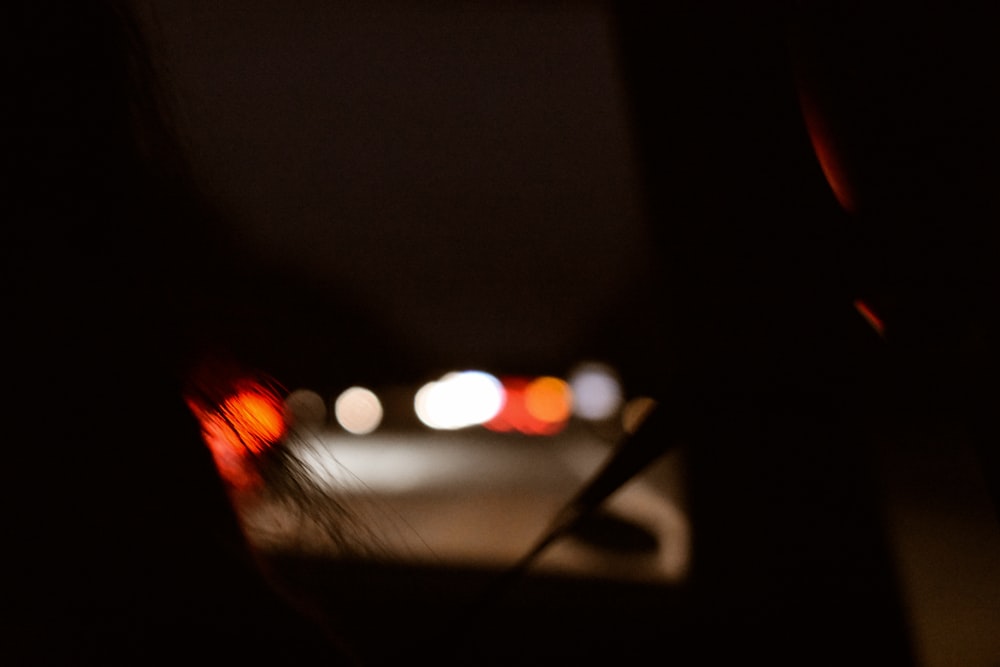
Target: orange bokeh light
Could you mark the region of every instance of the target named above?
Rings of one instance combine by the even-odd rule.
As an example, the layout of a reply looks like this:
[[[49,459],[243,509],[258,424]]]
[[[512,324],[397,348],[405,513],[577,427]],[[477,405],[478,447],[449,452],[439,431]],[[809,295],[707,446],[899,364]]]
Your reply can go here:
[[[254,485],[258,479],[247,459],[253,455],[262,453],[286,434],[287,426],[281,398],[274,392],[256,381],[245,380],[237,383],[237,387],[229,396],[217,404],[206,405],[189,397],[188,405],[200,423],[204,441],[208,445],[220,474],[230,485],[241,488]]]
[[[501,380],[505,394],[504,405],[494,418],[483,424],[488,429],[501,432],[518,432],[528,435],[554,435],[565,427],[570,413],[569,390],[564,381],[551,377],[532,378],[516,377],[508,377]]]
[[[220,412],[225,413],[230,431],[230,442],[235,447],[240,445],[255,453],[262,452],[283,435],[285,430],[285,422],[281,403],[273,396],[256,389],[241,391],[224,402]]]
[[[572,408],[571,393],[568,384],[563,380],[553,377],[540,377],[530,383],[525,389],[524,400],[526,411],[538,420],[551,424],[565,422],[569,417]]]

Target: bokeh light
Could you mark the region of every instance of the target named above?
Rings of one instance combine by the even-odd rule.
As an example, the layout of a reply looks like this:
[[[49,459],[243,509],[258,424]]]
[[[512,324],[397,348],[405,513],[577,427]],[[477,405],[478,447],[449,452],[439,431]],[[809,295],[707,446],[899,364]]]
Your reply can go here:
[[[554,435],[564,428],[570,415],[570,390],[564,381],[551,377],[532,378],[528,377],[509,376],[501,379],[505,394],[505,400],[501,409],[494,417],[483,424],[487,429],[499,432],[517,432],[527,435]]]
[[[530,382],[529,378],[511,377],[505,377],[501,380],[504,391],[504,401],[499,411],[491,419],[484,422],[483,426],[490,430],[501,432],[521,431],[526,423],[533,420],[527,412],[524,402],[524,391]]]
[[[573,411],[579,418],[595,421],[608,419],[614,416],[623,404],[623,390],[617,374],[609,365],[598,362],[586,362],[575,368],[569,375],[569,383],[573,397]]]
[[[345,430],[353,434],[362,435],[375,431],[381,424],[384,414],[384,410],[380,401],[375,393],[369,389],[357,386],[353,386],[342,392],[336,399],[334,405],[334,414],[339,425]]]
[[[249,461],[254,455],[263,453],[285,435],[287,428],[283,403],[277,393],[259,383],[249,380],[239,381],[227,397],[215,404],[208,404],[189,396],[186,401],[201,425],[202,437],[209,448],[220,474],[232,488],[247,488],[260,482],[254,467]]]
[[[438,380],[427,383],[418,390],[414,399],[414,409],[419,420],[430,428],[445,430],[453,430],[481,424],[490,420],[500,411],[505,401],[504,388],[498,379],[491,374],[481,371],[470,370],[449,373]]]
[[[302,429],[318,429],[323,427],[327,420],[328,414],[326,402],[317,392],[306,389],[297,389],[289,394],[284,401],[286,417],[291,427]]]
[[[260,453],[266,449],[283,435],[286,425],[282,409],[276,396],[253,389],[241,391],[224,402],[221,412],[225,416],[226,436],[234,446],[239,444],[255,453]]]
[[[536,419],[551,424],[564,423],[571,416],[572,400],[572,392],[567,382],[556,377],[546,376],[535,379],[525,388],[524,401],[527,412]]]

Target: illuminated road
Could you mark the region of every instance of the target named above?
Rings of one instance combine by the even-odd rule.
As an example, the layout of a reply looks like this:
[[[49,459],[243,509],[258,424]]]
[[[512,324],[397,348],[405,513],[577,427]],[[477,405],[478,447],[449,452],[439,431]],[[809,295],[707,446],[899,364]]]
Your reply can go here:
[[[301,440],[299,453],[314,481],[321,483],[320,502],[331,514],[335,537],[272,503],[245,509],[252,538],[291,584],[311,597],[373,664],[393,665],[423,654],[439,664],[553,664],[553,660],[595,665],[623,658],[630,665],[664,642],[660,619],[679,615],[678,585],[684,581],[690,558],[690,532],[683,502],[680,459],[665,457],[610,498],[601,518],[552,544],[527,575],[498,599],[486,593],[501,572],[531,548],[558,511],[601,464],[612,448],[609,441],[579,425],[551,438],[502,435],[477,428],[447,433],[418,429],[359,436],[330,432]]]
[[[491,569],[500,569],[513,563],[538,540],[563,504],[580,488],[611,451],[608,442],[579,428],[555,437],[520,437],[472,429],[459,432],[414,431],[361,436],[327,433],[303,439],[297,448],[311,475],[351,516],[345,516],[343,540],[336,545],[312,524],[296,522],[272,505],[257,506],[248,516],[260,544],[267,550],[302,549],[336,558],[371,553],[402,562]],[[671,583],[681,581],[688,565],[690,535],[684,511],[678,461],[666,457],[611,498],[599,526],[554,544],[536,564],[540,570],[559,574],[639,582]]]

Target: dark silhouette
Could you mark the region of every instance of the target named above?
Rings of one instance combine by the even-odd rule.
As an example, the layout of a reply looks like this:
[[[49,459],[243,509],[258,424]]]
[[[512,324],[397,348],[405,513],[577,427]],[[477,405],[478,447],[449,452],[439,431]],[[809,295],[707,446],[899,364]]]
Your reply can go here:
[[[879,453],[886,439],[913,440],[926,432],[954,442],[967,427],[987,477],[996,481],[995,383],[996,221],[996,91],[996,26],[985,7],[954,9],[915,3],[804,2],[618,4],[624,68],[628,78],[663,277],[658,305],[667,323],[664,363],[670,382],[653,394],[683,400],[670,415],[687,423],[692,517],[697,552],[693,575],[692,633],[680,639],[697,662],[729,661],[753,654],[775,663],[843,664],[861,656],[881,664],[913,664],[911,631],[888,541]],[[884,319],[884,336],[872,329],[852,307],[860,299]]]
[[[267,293],[246,288],[268,281],[247,270],[233,243],[192,183],[172,130],[157,74],[127,2],[45,0],[16,3],[4,12],[3,151],[6,167],[3,203],[3,297],[8,395],[4,410],[4,488],[10,513],[4,532],[5,664],[180,664],[187,661],[235,664],[347,664],[349,653],[298,598],[281,587],[250,548],[184,395],[194,377],[203,384],[214,379],[191,375],[209,359],[253,370],[268,334],[279,330],[257,313]],[[283,304],[279,288],[270,305]]]
[[[880,664],[912,664],[911,646],[879,502],[871,433],[954,420],[970,424],[985,466],[995,468],[995,390],[976,391],[991,378],[996,236],[995,172],[980,144],[995,148],[990,108],[975,82],[955,82],[955,72],[972,71],[987,85],[990,57],[980,31],[936,24],[937,16],[907,14],[924,33],[899,31],[896,12],[832,11],[805,3],[725,3],[724,9],[693,3],[614,3],[662,274],[647,316],[666,320],[660,348],[622,354],[626,378],[665,408],[580,498],[587,512],[668,445],[686,448],[696,550],[692,581],[652,614],[635,608],[604,636],[593,619],[559,619],[537,600],[581,593],[572,582],[544,588],[484,613],[478,664],[543,664],[578,639],[595,660],[639,659],[655,646],[665,659],[698,664],[760,656],[772,664],[846,664],[863,655]],[[186,396],[213,401],[243,373],[274,374],[286,382],[367,375],[362,355],[318,360],[288,338],[288,321],[305,316],[313,297],[248,258],[194,184],[173,132],[159,77],[127,2],[116,0],[34,0],[15,3],[3,25],[5,193],[3,197],[4,419],[5,664],[171,664],[223,660],[228,664],[351,664],[355,654],[324,611],[284,585],[250,547]],[[816,122],[840,138],[843,154],[817,161]],[[859,298],[887,320],[881,338],[853,308]],[[404,660],[415,645],[436,656],[438,633],[425,643],[391,645],[384,654]],[[279,454],[250,461],[263,476],[288,463]],[[944,63],[923,46],[931,33],[950,46]],[[405,376],[408,361],[395,356],[382,364]],[[385,352],[380,336],[365,332],[356,338]],[[538,633],[527,637],[502,634],[512,628]],[[362,583],[394,576],[380,570]]]

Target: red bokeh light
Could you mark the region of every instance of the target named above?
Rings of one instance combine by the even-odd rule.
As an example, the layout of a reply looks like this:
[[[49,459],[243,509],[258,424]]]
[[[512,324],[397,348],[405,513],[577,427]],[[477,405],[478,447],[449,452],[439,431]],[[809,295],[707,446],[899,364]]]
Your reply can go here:
[[[557,397],[554,378],[505,377],[501,379],[505,394],[504,405],[496,416],[482,425],[486,428],[498,432],[518,432],[528,435],[553,435],[559,432],[565,427],[569,412],[568,406],[560,404],[568,399]]]
[[[194,394],[187,396],[187,404],[201,425],[202,437],[209,448],[221,476],[233,487],[244,488],[256,485],[259,479],[251,460],[256,455],[262,454],[284,436],[288,428],[281,398],[275,390],[253,379],[243,379],[219,384],[232,384],[228,389],[220,389],[216,386],[211,387],[208,392],[203,377],[197,399]],[[206,400],[204,396],[224,396],[217,400]]]

